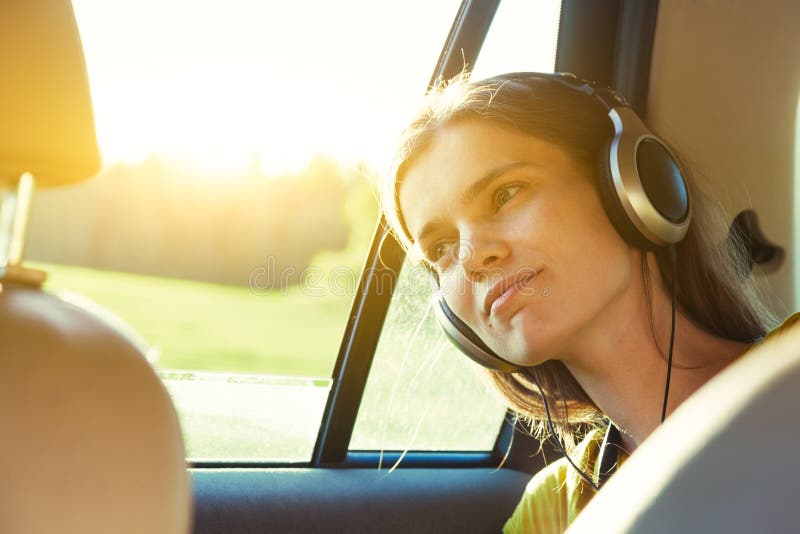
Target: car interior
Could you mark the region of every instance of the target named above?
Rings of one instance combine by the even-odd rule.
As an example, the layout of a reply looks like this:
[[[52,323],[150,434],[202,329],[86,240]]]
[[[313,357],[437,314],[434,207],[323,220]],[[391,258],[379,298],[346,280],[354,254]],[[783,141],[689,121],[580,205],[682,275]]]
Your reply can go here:
[[[269,400],[246,406],[282,417],[309,441],[302,459],[276,454],[218,456],[196,452],[182,403],[192,385],[179,380],[202,377],[209,382],[199,396],[221,403],[234,385],[254,391],[266,382],[257,372],[215,376],[176,369],[160,371],[151,340],[110,309],[78,295],[48,290],[48,256],[38,244],[79,194],[85,196],[103,167],[97,133],[77,0],[7,0],[0,5],[0,234],[0,409],[5,430],[0,445],[0,532],[194,532],[198,534],[276,532],[500,532],[533,475],[559,455],[555,447],[528,436],[511,411],[501,406],[482,445],[420,447],[362,437],[363,406],[375,402],[381,410],[407,402],[396,387],[382,397],[371,386],[376,374],[414,373],[402,366],[383,368],[380,359],[403,276],[406,255],[381,218],[361,227],[370,234],[343,320],[330,375],[301,382],[317,398],[318,416],[302,416],[291,387],[302,379],[288,376],[271,385]],[[800,8],[796,1],[562,0],[557,7],[554,69],[616,88],[657,134],[671,142],[730,215],[730,231],[744,235],[751,251],[752,275],[763,278],[772,312],[782,319],[800,309],[800,52],[796,29]],[[800,399],[800,322],[747,358],[728,367],[692,396],[638,448],[572,525],[568,532],[787,532],[796,529],[794,483],[800,469],[793,447],[800,437],[794,408]],[[429,86],[478,63],[502,12],[516,0],[462,0],[441,29],[440,48],[429,50]],[[474,409],[442,396],[462,432],[473,433],[460,414]],[[394,344],[413,352],[415,314]],[[210,438],[227,447],[234,433],[220,423]],[[288,49],[278,52],[290,62],[303,60]],[[79,226],[87,247],[97,235]],[[128,216],[120,211],[107,220],[111,226]],[[143,313],[169,304],[152,300]],[[311,325],[303,337],[323,336]]]

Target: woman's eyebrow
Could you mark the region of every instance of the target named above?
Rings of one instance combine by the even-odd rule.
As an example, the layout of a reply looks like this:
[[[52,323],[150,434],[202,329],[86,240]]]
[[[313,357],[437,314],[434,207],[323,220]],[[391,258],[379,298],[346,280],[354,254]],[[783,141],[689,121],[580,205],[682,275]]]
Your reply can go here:
[[[473,200],[477,197],[497,179],[509,172],[518,168],[525,167],[540,167],[540,165],[526,161],[517,161],[499,166],[489,171],[467,188],[460,197],[460,201],[462,205],[467,203]],[[428,234],[435,232],[439,226],[443,224],[441,218],[436,218],[423,226],[416,240],[416,244],[422,242]]]
[[[442,222],[440,218],[437,218],[425,224],[421,230],[419,235],[416,240],[416,244],[421,243],[426,237],[428,235],[436,231],[438,227],[442,225]]]
[[[478,196],[497,179],[509,172],[518,168],[529,166],[539,167],[539,165],[526,161],[515,161],[495,168],[489,171],[467,188],[461,195],[460,200],[462,205],[474,200]]]

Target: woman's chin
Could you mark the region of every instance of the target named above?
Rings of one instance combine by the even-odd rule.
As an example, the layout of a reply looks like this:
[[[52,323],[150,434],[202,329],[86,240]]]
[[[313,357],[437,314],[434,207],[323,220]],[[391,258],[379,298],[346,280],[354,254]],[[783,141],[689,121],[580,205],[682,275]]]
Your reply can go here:
[[[508,345],[503,349],[494,351],[508,361],[516,365],[523,367],[533,367],[541,364],[551,359],[541,348],[533,348],[526,344],[516,346]]]

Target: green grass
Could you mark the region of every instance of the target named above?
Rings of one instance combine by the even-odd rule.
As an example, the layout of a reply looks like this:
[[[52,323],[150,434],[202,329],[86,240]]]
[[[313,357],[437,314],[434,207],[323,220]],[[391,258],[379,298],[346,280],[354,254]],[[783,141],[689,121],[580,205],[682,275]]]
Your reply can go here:
[[[51,291],[67,290],[82,294],[121,317],[143,336],[147,342],[159,348],[160,356],[157,366],[166,369],[208,370],[245,373],[315,376],[330,376],[334,364],[353,297],[330,295],[319,297],[304,295],[296,285],[283,294],[277,290],[267,295],[258,295],[247,288],[58,265],[36,264],[50,274],[44,289]]]

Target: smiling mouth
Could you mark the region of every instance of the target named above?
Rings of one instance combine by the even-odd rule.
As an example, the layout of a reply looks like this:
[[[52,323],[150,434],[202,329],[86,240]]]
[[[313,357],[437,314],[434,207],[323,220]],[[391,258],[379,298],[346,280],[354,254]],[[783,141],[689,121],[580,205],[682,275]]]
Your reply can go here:
[[[531,273],[527,273],[518,276],[511,280],[507,279],[502,281],[490,288],[487,294],[484,305],[484,311],[487,316],[494,315],[496,311],[523,289],[528,284],[537,277],[540,271],[537,270]]]

